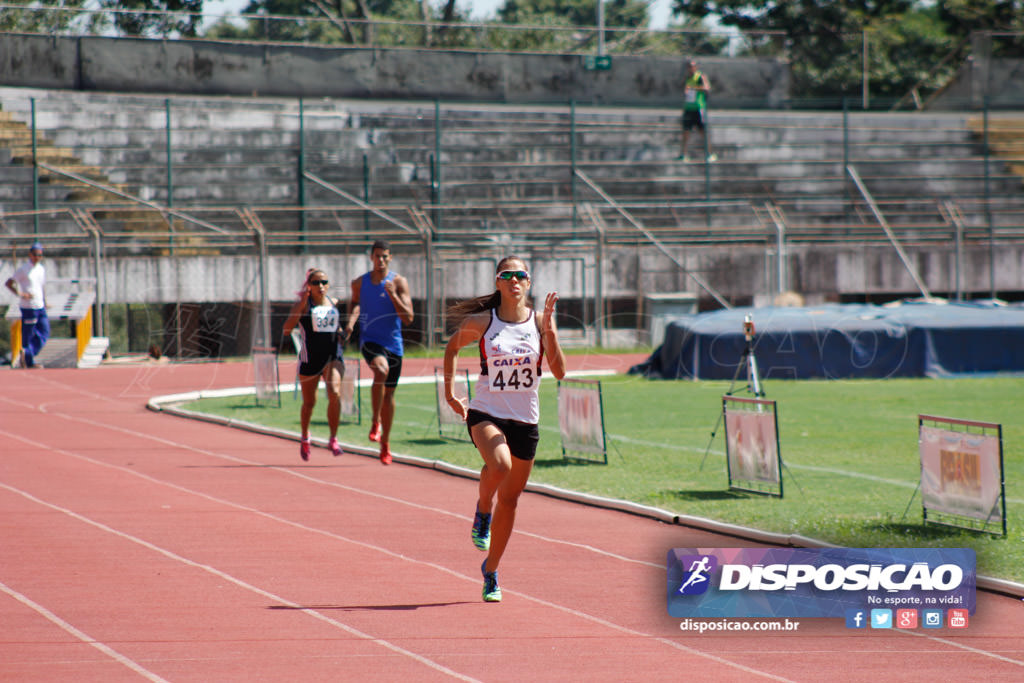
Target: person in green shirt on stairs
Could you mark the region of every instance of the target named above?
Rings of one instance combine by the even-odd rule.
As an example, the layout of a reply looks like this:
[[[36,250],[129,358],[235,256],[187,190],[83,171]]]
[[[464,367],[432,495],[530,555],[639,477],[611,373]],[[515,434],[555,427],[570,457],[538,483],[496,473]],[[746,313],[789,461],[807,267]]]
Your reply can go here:
[[[695,60],[691,59],[687,63],[687,76],[684,82],[684,103],[682,119],[682,136],[679,160],[690,161],[687,151],[689,137],[692,130],[699,129],[703,138],[704,143],[705,161],[710,162],[717,160],[717,156],[711,152],[706,119],[706,105],[707,95],[710,90],[710,84],[705,74],[699,71]]]

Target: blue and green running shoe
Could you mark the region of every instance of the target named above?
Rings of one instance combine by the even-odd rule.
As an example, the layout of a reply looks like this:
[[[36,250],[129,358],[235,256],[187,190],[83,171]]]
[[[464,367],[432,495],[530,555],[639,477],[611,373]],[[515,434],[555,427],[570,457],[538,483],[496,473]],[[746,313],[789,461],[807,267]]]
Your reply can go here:
[[[490,543],[490,530],[491,514],[477,511],[475,514],[471,534],[473,543],[476,548],[482,551],[489,551]]]
[[[498,586],[497,571],[491,572],[486,572],[486,566],[487,560],[485,559],[481,566],[481,570],[484,580],[482,595],[484,601],[489,602],[500,602],[502,599],[502,593],[500,587]]]

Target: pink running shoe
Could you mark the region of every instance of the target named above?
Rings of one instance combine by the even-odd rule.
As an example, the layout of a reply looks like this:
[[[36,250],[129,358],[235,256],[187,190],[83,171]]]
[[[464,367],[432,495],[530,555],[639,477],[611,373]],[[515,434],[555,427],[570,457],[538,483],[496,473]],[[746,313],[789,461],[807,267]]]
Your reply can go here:
[[[338,441],[336,437],[331,437],[329,441],[328,446],[334,456],[337,457],[343,455],[344,452]]]
[[[382,444],[379,457],[382,464],[384,465],[388,465],[392,463],[392,455],[388,444],[384,443],[386,444]]]
[[[378,422],[374,422],[371,427],[368,437],[369,440],[373,442],[380,442],[382,433],[381,424]]]
[[[311,444],[308,439],[304,439],[300,441],[300,455],[303,461],[308,461],[311,453]]]

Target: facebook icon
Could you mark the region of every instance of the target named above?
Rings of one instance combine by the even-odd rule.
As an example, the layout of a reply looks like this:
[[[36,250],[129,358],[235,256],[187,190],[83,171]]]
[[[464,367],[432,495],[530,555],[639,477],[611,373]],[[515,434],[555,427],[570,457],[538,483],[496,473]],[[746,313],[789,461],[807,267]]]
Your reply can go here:
[[[846,621],[846,627],[860,629],[866,628],[867,618],[865,609],[847,609],[845,613]]]

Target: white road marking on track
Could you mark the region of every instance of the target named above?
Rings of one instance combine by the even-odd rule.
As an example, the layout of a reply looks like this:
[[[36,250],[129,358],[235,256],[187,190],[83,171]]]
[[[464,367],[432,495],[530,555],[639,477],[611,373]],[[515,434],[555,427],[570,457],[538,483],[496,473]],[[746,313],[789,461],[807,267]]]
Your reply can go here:
[[[167,683],[166,679],[146,669],[136,662],[118,652],[109,646],[98,641],[61,618],[48,609],[0,581],[0,590],[28,607],[84,643],[90,645],[114,660],[142,676],[150,681]],[[1,483],[0,485],[18,493],[22,493]]]
[[[143,478],[224,504],[265,516],[276,521],[382,552],[391,556],[425,565],[456,577],[477,581],[475,577],[471,578],[442,566],[408,557],[389,550],[289,521],[255,509],[219,499],[141,474],[135,471],[101,462],[80,454],[65,453],[100,465],[121,470]],[[688,652],[746,670],[743,665],[721,660],[714,655],[687,648],[670,640],[637,631],[605,621],[599,617],[580,612],[568,607],[563,607],[529,595],[504,589],[508,592],[543,605],[564,611],[626,633],[647,637]],[[50,413],[62,418],[119,431],[143,438],[148,438],[172,446],[215,457],[246,464],[259,464],[229,455],[211,452],[136,431],[60,413]],[[468,520],[470,517],[437,508],[417,504],[369,491],[323,481],[286,468],[270,467],[279,471],[320,484],[330,485],[393,502],[400,503],[454,517]],[[928,634],[918,634],[907,631],[906,633],[1018,665],[1024,666],[1024,662],[1007,658],[994,653],[964,645]],[[651,563],[627,558],[585,545],[576,544],[516,530],[515,533],[523,533],[534,538],[593,550],[601,554],[626,561],[660,567]],[[749,670],[754,673],[779,680],[786,680],[767,673]],[[872,478],[870,476],[838,470],[836,473]],[[655,444],[662,447],[680,449],[677,445]],[[807,465],[806,469],[825,469]],[[40,406],[42,413],[46,411]]]
[[[991,652],[972,647],[952,640],[931,635],[928,635],[907,630],[900,630],[900,632],[913,636],[922,637],[971,652],[989,657],[1015,665],[1024,667],[1024,661],[1017,660],[1010,658]]]
[[[478,680],[450,669],[430,659],[380,638],[373,636],[318,612],[314,609],[306,607],[251,584],[209,565],[194,561],[135,536],[114,528],[56,504],[45,501],[29,493],[0,482],[0,487],[40,505],[62,513],[74,519],[137,544],[173,560],[209,573],[244,589],[286,606],[303,612],[352,635],[369,641],[417,661],[436,671],[464,681]],[[143,475],[145,479],[218,502],[222,504],[254,512],[261,512],[224,501]],[[52,449],[57,452],[101,465],[105,464],[90,458],[58,449]],[[270,514],[260,513],[281,522],[287,522]],[[131,472],[125,468],[107,465],[117,470]],[[21,440],[30,443],[26,438]]]
[[[392,550],[285,519],[263,511],[161,480],[125,467],[103,462],[82,454],[48,446],[25,437],[0,430],[1,434],[17,439],[30,445],[135,476],[148,481],[270,519],[279,523],[379,552],[388,556],[428,567],[449,575],[475,583],[479,580],[435,563],[410,557]],[[0,488],[5,488],[41,504],[153,550],[168,557],[219,576],[235,584],[286,605],[297,608],[341,629],[412,657],[439,670],[465,680],[472,680],[418,655],[378,638],[363,633],[342,623],[233,577],[211,566],[196,562],[131,535],[85,517],[68,509],[43,501],[28,493],[0,483]],[[760,671],[715,655],[688,647],[666,638],[628,628],[572,608],[558,605],[520,592],[514,592],[519,596],[539,604],[559,610],[623,633],[652,639],[675,649],[755,675],[778,681],[790,680],[764,671]],[[89,422],[101,427],[110,426],[57,413],[50,413],[55,416]],[[140,437],[162,440],[143,433],[135,433]],[[178,448],[197,450],[177,443]],[[132,431],[117,427],[117,431]]]
[[[384,494],[339,483],[322,480],[284,466],[267,466],[266,468],[313,483],[367,496],[406,506],[447,516],[469,522],[472,518],[467,515],[427,505],[417,503]],[[165,445],[244,465],[263,465],[263,463],[195,447],[159,437],[114,425],[106,424],[87,419],[61,413],[47,413],[61,418],[95,426],[99,426],[140,438],[147,438]],[[544,541],[590,551],[600,555],[624,561],[662,569],[664,564],[631,558],[589,545],[554,538],[516,529],[515,533]]]

